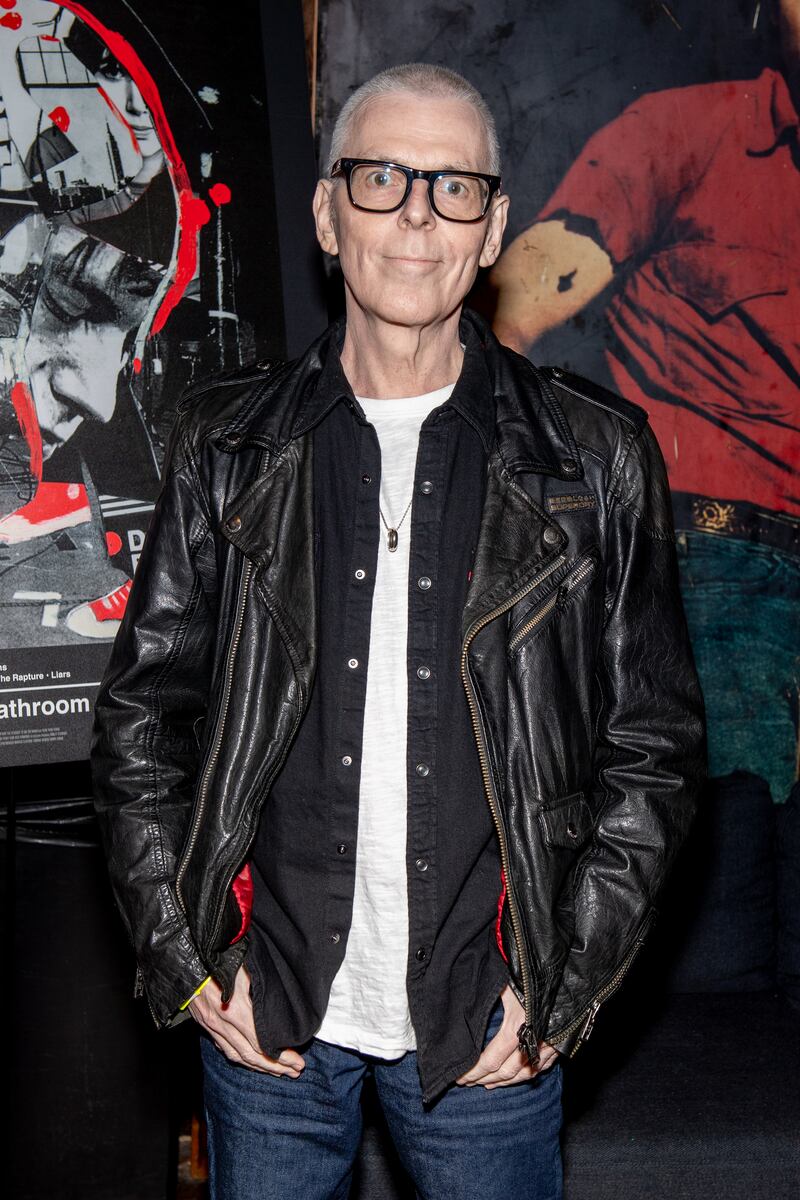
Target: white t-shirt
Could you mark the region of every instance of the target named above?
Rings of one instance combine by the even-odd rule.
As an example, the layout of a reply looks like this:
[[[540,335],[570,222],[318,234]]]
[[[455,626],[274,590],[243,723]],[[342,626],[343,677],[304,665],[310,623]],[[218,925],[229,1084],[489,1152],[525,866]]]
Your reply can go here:
[[[455,383],[420,396],[387,399],[356,397],[375,428],[381,451],[380,507],[389,527],[399,528],[397,549],[389,552],[386,527],[380,522],[378,558],[372,605],[361,768],[353,914],[343,961],[333,981],[327,1011],[316,1037],[381,1058],[393,1058],[417,1047],[409,1011],[406,983],[409,950],[406,857],[407,827],[407,644],[410,537],[413,508],[406,509],[412,499],[420,426],[429,412],[449,398]]]

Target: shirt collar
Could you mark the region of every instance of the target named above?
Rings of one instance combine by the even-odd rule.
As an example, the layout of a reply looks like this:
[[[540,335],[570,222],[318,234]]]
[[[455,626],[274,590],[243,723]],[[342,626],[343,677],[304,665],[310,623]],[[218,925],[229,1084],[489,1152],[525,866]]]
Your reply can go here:
[[[476,431],[481,439],[487,454],[491,451],[494,439],[496,409],[491,378],[486,360],[485,348],[477,330],[462,314],[459,324],[459,336],[465,347],[461,371],[450,396],[439,408],[454,408]],[[294,424],[291,436],[296,437],[313,427],[342,399],[348,402],[359,420],[365,419],[342,367],[340,355],[346,331],[346,317],[340,317],[329,326],[326,350],[316,384],[307,396]]]
[[[752,119],[752,127],[747,148],[749,153],[755,155],[766,155],[772,153],[788,130],[797,130],[800,121],[783,74],[767,67],[753,83],[753,97],[755,102]]]

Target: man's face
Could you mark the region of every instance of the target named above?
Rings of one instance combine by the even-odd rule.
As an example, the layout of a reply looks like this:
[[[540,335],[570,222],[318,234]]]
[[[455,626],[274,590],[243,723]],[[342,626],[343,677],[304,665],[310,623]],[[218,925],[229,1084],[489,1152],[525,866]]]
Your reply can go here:
[[[435,214],[429,203],[427,180],[415,180],[404,206],[392,213],[363,212],[350,205],[345,179],[319,181],[314,203],[318,238],[324,250],[339,257],[346,287],[348,307],[354,303],[366,314],[395,325],[424,326],[437,322],[457,310],[472,285],[479,267],[492,265],[498,255],[507,216],[508,197],[494,196],[486,218],[474,224],[450,221]],[[400,92],[371,99],[358,114],[343,152],[347,157],[385,160],[423,169],[451,168],[489,172],[485,134],[478,114],[469,103],[451,99],[416,96]]]
[[[145,262],[123,254],[116,248],[86,236],[71,227],[62,227],[51,241],[42,266],[42,276],[23,355],[42,436],[44,460],[74,435],[86,420],[106,425],[115,412],[118,377],[122,368],[126,335],[143,320],[162,276]]]

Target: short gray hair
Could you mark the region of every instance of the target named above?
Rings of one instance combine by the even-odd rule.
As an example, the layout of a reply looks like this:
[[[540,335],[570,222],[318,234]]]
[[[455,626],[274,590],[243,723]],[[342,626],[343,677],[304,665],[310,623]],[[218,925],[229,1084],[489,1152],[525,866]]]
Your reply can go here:
[[[458,73],[442,66],[425,63],[406,63],[385,69],[361,85],[347,100],[340,111],[333,130],[326,170],[328,176],[337,159],[343,156],[345,143],[355,119],[367,102],[374,97],[400,92],[421,96],[429,96],[466,101],[477,111],[485,130],[489,156],[488,173],[500,175],[500,149],[493,115],[485,100],[473,85]]]

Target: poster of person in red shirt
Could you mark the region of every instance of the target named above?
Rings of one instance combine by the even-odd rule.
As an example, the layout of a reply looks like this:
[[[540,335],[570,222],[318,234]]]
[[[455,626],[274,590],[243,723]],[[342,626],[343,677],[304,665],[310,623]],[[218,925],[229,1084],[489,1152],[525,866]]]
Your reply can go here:
[[[707,707],[711,776],[746,770],[768,783],[775,802],[784,802],[800,771],[798,700],[800,693],[800,100],[800,0],[753,6],[752,21],[769,23],[781,58],[749,78],[715,80],[643,93],[589,137],[545,203],[505,250],[491,277],[494,330],[503,341],[540,362],[543,338],[568,322],[580,337],[582,313],[601,308],[606,380],[615,391],[645,407],[665,458],[671,485],[686,610]]]
[[[264,289],[264,280],[278,277],[276,241],[270,234],[269,151],[264,132],[264,81],[257,5],[245,4],[237,16],[237,62],[215,54],[217,16],[210,6],[167,10],[150,0],[132,5],[110,0],[88,6],[44,0],[3,0],[0,10],[0,658],[0,761],[6,765],[86,755],[95,690],[124,609],[155,498],[176,400],[191,381],[281,351],[282,327],[274,289]],[[244,198],[261,194],[257,212]]]

